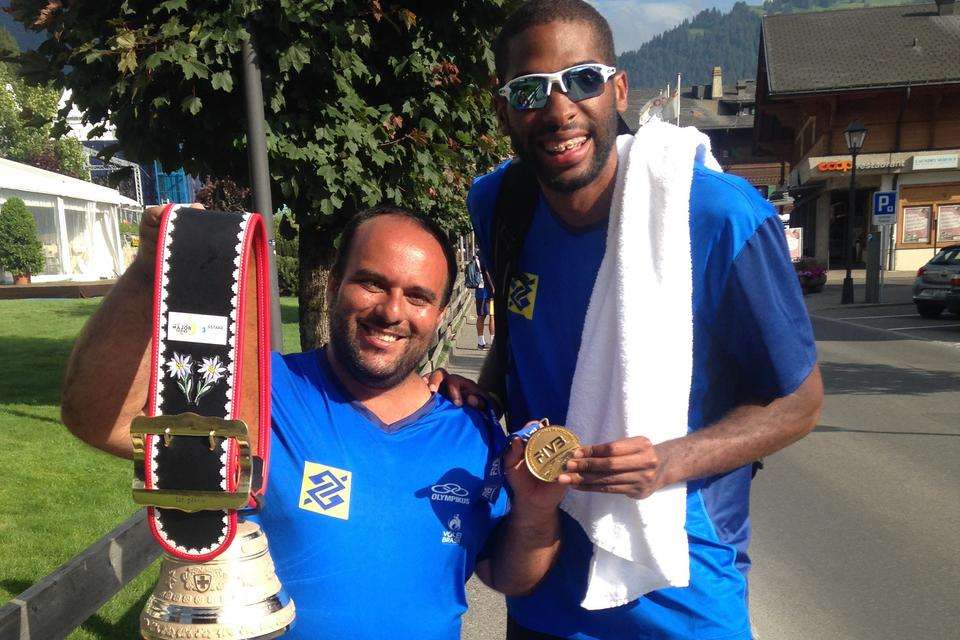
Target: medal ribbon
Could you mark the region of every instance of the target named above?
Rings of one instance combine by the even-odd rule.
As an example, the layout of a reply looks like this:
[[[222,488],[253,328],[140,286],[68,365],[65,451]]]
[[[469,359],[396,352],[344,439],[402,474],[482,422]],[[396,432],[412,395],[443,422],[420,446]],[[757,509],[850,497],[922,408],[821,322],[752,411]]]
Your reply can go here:
[[[216,435],[215,428],[207,438],[193,435],[146,435],[141,479],[146,490],[158,491],[203,492],[208,495],[237,491],[241,467],[253,476],[247,506],[253,506],[265,490],[270,429],[269,322],[266,231],[260,214],[202,211],[168,204],[161,218],[157,252],[154,300],[154,330],[148,415],[153,416],[192,413],[222,420],[243,420],[246,424],[251,458],[244,458],[236,437]],[[237,509],[215,509],[190,512],[150,505],[147,516],[153,536],[167,553],[185,560],[204,562],[217,556],[229,546],[237,531]]]
[[[484,485],[482,496],[492,504],[496,502],[503,485],[503,454],[516,438],[526,443],[535,432],[548,425],[542,421],[529,421],[522,429],[503,437],[497,438],[497,443],[494,447],[494,452],[488,461],[484,478]],[[492,410],[488,410],[486,417],[491,424],[491,432],[502,434],[499,422]]]

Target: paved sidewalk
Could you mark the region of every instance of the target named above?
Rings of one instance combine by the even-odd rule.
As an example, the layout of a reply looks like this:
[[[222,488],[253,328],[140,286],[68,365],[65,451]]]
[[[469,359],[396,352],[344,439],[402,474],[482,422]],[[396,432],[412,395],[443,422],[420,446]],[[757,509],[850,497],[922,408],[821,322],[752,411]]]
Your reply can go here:
[[[842,282],[845,276],[845,270],[831,270],[828,274],[827,283],[822,292],[804,296],[808,309],[812,313],[843,308],[850,309],[854,308],[912,304],[912,287],[915,277],[915,272],[895,271],[885,272],[881,294],[881,303],[865,303],[865,270],[855,270],[851,273],[854,284],[854,303],[850,305],[841,305]]]
[[[916,276],[916,271],[888,271],[884,271],[884,277],[886,282],[907,283],[911,285]],[[839,268],[828,270],[828,284],[841,284],[846,274],[845,269]],[[854,269],[850,272],[856,284],[858,282],[862,284],[865,280],[865,269]]]
[[[506,617],[503,597],[488,588],[475,577],[467,583],[467,593],[469,609],[463,617],[462,640],[500,640],[505,637]],[[458,331],[456,344],[445,366],[448,371],[476,380],[487,351],[480,351],[476,345],[476,316],[470,312]]]

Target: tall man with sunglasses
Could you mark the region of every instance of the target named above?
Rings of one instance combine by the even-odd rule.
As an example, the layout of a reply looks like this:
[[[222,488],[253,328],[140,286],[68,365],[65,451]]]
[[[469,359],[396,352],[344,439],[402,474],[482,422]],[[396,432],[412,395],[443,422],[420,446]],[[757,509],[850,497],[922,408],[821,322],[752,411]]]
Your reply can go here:
[[[812,333],[787,254],[781,224],[773,211],[745,181],[694,165],[689,207],[693,274],[694,365],[689,404],[689,434],[654,446],[642,436],[606,443],[586,443],[559,480],[578,490],[621,493],[624,500],[646,498],[658,489],[684,480],[688,483],[686,526],[690,552],[690,587],[661,589],[618,608],[591,611],[581,608],[593,546],[573,518],[563,516],[561,553],[556,565],[529,596],[509,598],[509,638],[644,638],[749,640],[751,633],[747,605],[748,496],[752,462],[804,436],[814,425],[823,398]],[[627,79],[616,68],[610,25],[591,7],[581,0],[533,0],[512,14],[495,42],[496,67],[501,86],[495,101],[498,118],[520,159],[534,170],[540,193],[509,290],[507,370],[489,355],[479,384],[487,390],[504,389],[509,427],[515,429],[531,418],[564,424],[588,301],[606,246],[607,223],[617,171],[617,113],[626,107]],[[493,217],[507,164],[475,181],[467,202],[482,253],[491,261],[494,246]],[[478,402],[479,390],[465,379],[448,375],[446,388],[455,401]]]

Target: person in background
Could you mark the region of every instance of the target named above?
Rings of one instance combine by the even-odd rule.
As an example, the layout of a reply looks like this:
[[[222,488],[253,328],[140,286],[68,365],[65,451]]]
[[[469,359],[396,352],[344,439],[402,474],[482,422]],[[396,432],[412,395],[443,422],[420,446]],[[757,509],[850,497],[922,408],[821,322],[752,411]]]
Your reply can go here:
[[[494,290],[492,278],[478,251],[468,266],[467,280],[468,286],[474,284],[476,312],[477,320],[476,324],[478,349],[485,351],[488,347],[484,333],[487,326],[489,326],[490,344],[494,341],[495,329],[493,303]]]

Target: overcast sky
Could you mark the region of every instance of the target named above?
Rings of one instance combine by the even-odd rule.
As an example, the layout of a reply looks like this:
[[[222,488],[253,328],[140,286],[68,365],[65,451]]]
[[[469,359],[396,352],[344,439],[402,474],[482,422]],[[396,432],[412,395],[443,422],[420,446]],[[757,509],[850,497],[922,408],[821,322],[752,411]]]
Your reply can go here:
[[[702,10],[716,7],[725,12],[729,10],[737,0],[587,0],[594,5],[609,22],[613,31],[617,53],[636,49],[654,36],[677,25],[687,18],[691,18]],[[759,2],[748,2],[753,5]]]

